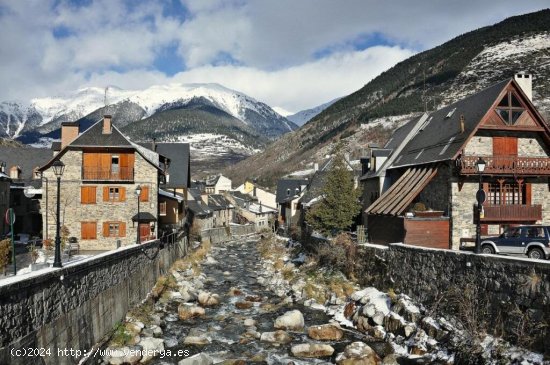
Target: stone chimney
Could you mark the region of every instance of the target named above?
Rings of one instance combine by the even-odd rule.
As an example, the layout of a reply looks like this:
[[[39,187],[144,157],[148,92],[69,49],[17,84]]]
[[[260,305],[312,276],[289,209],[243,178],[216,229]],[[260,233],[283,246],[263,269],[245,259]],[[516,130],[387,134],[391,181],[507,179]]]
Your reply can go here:
[[[10,178],[16,180],[20,179],[21,170],[22,169],[18,166],[15,165],[11,167],[9,173]]]
[[[524,93],[529,99],[531,102],[532,100],[532,75],[528,73],[524,72],[519,72],[514,75],[515,82],[516,81],[521,88]]]
[[[317,172],[319,169],[319,164],[318,163],[314,163],[314,172]]]
[[[79,126],[78,122],[64,122],[63,124],[62,122],[61,133],[61,149],[62,149],[73,141],[78,137],[79,131]]]
[[[152,151],[155,151],[156,153],[157,149],[156,138],[153,138],[152,143]]]
[[[104,115],[103,122],[102,134],[111,134],[112,132],[112,116],[110,115]]]

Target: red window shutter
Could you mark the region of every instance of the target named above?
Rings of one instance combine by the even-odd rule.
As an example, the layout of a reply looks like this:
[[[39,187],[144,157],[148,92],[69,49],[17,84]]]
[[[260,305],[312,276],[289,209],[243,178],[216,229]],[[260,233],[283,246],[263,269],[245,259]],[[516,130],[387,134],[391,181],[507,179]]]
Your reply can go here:
[[[103,236],[105,237],[109,237],[109,222],[104,222],[103,225]]]
[[[126,223],[124,222],[120,222],[119,225],[119,237],[126,237]]]
[[[119,190],[119,201],[124,202],[122,201],[126,201],[126,188],[124,187],[120,187]]]
[[[109,201],[109,188],[110,187],[106,186],[104,187],[103,188],[103,201],[105,202]]]
[[[525,204],[527,205],[531,205],[532,203],[532,184],[530,183],[526,183],[525,185],[526,193]]]
[[[140,201],[141,202],[148,202],[149,200],[149,186],[141,186]]]

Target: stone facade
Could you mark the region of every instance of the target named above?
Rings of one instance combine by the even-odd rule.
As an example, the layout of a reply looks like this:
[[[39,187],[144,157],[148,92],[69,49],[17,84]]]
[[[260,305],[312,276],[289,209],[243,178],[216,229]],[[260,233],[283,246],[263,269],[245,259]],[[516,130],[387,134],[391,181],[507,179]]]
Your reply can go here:
[[[449,214],[449,199],[451,187],[450,186],[450,168],[447,166],[440,166],[436,175],[430,182],[421,192],[415,201],[421,202],[429,209],[443,211],[445,216]]]
[[[109,250],[117,248],[117,240],[121,241],[122,246],[135,243],[137,234],[137,224],[132,222],[132,217],[137,213],[138,205],[135,189],[138,185],[149,187],[149,202],[140,202],[140,212],[148,212],[157,218],[158,190],[158,170],[139,154],[135,152],[134,175],[134,181],[130,183],[119,181],[114,181],[107,183],[83,182],[81,178],[82,174],[82,151],[68,150],[60,159],[65,165],[65,170],[61,180],[61,221],[69,230],[69,237],[77,237],[81,250]],[[44,175],[49,181],[47,188],[50,199],[49,208],[48,236],[54,239],[56,231],[56,216],[57,188],[56,179],[52,167],[44,171]],[[126,233],[124,237],[103,237],[103,222],[126,222]],[[103,190],[105,186],[125,188],[126,201],[116,202],[103,202]],[[96,204],[81,204],[81,186],[96,186]],[[96,239],[82,239],[81,222],[96,222]],[[45,214],[43,214],[43,227],[46,227]],[[45,207],[41,210],[45,212]]]
[[[493,146],[492,137],[473,136],[470,140],[464,149],[464,154],[466,155],[493,156]]]
[[[543,181],[538,183],[532,183],[531,187],[532,193],[531,200],[532,198],[532,204],[537,205],[542,205],[542,223],[546,224],[550,224],[550,193],[549,186],[547,182]]]
[[[453,249],[458,250],[460,247],[460,237],[474,237],[476,227],[474,224],[474,210],[473,208],[476,201],[476,193],[479,188],[479,182],[464,182],[463,184],[459,184],[456,180],[451,183],[451,206],[452,210],[451,233],[451,245]]]
[[[550,156],[550,151],[546,148],[544,143],[539,136],[536,138],[518,138],[518,157],[546,157]]]

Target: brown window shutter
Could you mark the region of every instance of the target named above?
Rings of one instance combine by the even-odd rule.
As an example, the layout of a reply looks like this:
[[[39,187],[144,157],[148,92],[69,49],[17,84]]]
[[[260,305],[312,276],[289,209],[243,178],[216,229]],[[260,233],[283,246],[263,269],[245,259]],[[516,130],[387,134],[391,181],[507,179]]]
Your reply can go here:
[[[148,202],[149,200],[149,186],[142,186],[141,189],[142,189],[140,195],[140,202]]]
[[[88,192],[86,188],[87,187],[81,187],[81,204],[87,204],[88,202]]]
[[[526,191],[525,204],[527,205],[531,205],[532,203],[532,183],[526,183],[525,186]]]
[[[103,225],[103,236],[105,237],[109,237],[109,222],[104,222]]]
[[[119,225],[119,236],[122,237],[126,237],[126,223],[124,222],[120,222]]]
[[[89,238],[92,239],[96,239],[97,237],[97,223],[95,222],[90,222],[90,234]]]
[[[103,201],[105,202],[109,201],[109,188],[110,187],[106,186],[104,187],[103,188]]]
[[[120,187],[119,190],[119,201],[126,201],[126,188],[124,187]]]
[[[85,222],[81,222],[81,239],[87,239],[87,230],[88,228],[86,223]]]
[[[89,188],[89,201],[90,203],[95,204],[96,202],[96,198],[97,196],[96,191],[96,187],[94,186],[90,187]]]

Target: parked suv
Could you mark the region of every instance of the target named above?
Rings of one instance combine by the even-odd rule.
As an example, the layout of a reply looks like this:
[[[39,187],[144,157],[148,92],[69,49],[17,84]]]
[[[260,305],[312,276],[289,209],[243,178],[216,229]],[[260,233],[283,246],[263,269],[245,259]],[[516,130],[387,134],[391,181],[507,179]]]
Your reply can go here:
[[[543,259],[550,258],[550,226],[521,226],[517,227],[510,227],[498,237],[490,237],[482,240],[481,245],[481,249],[482,253],[487,253],[491,254],[495,253],[518,254],[526,255],[530,258],[539,259]]]

